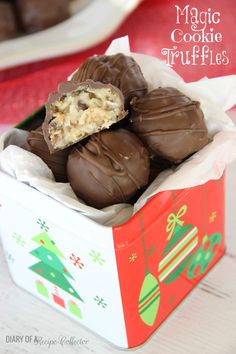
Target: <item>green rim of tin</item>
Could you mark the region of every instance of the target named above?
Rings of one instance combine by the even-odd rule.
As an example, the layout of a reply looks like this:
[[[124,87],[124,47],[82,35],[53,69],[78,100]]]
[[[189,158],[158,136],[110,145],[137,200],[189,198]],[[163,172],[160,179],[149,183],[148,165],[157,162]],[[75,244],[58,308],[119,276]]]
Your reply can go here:
[[[45,105],[44,105],[39,108],[33,113],[26,118],[14,127],[16,128],[20,128],[18,129],[24,128],[25,125],[32,120],[45,109]]]

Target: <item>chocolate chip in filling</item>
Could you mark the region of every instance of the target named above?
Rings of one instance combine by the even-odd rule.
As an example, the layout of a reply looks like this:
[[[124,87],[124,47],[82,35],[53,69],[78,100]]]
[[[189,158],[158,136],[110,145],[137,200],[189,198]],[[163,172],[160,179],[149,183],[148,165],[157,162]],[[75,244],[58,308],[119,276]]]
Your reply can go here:
[[[86,82],[78,84],[67,82],[60,85],[59,92],[50,96],[49,100],[46,106],[46,117],[43,126],[44,135],[51,152],[63,149],[78,142],[86,137],[105,129],[109,128],[110,126],[126,116],[127,112],[124,111],[124,98],[120,90],[109,84],[96,83],[91,80],[87,80]]]

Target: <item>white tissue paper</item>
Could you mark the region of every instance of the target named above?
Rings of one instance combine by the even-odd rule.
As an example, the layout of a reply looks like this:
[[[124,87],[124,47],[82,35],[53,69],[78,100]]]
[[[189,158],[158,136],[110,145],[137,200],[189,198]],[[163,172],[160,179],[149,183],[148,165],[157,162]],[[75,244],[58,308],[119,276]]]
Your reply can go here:
[[[126,204],[119,204],[107,207],[101,210],[88,206],[82,201],[77,199],[69,184],[55,182],[52,173],[44,162],[37,156],[19,147],[24,142],[27,133],[17,129],[13,129],[3,134],[0,138],[0,170],[33,187],[62,203],[66,206],[78,211],[97,222],[106,226],[119,225],[126,221],[154,195],[161,191],[187,188],[202,184],[210,180],[220,178],[228,164],[236,158],[236,128],[225,112],[236,104],[236,75],[221,77],[210,79],[205,78],[196,82],[187,83],[172,69],[159,59],[149,56],[130,52],[128,36],[113,41],[105,54],[114,54],[120,52],[133,57],[139,64],[151,90],[158,87],[175,87],[192,99],[199,101],[205,116],[206,123],[212,142],[193,155],[174,170],[166,170],[159,174],[134,205]]]

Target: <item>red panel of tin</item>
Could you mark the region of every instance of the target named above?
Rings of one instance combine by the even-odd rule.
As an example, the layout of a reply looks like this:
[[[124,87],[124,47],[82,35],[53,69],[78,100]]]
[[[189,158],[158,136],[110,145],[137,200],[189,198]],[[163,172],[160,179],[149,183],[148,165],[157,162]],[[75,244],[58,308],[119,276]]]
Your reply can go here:
[[[113,229],[121,293],[129,348],[142,344],[160,325],[174,309],[221,257],[224,251],[224,176],[219,180],[209,182],[201,186],[175,191],[166,191],[158,194],[149,200],[147,204],[126,223]]]

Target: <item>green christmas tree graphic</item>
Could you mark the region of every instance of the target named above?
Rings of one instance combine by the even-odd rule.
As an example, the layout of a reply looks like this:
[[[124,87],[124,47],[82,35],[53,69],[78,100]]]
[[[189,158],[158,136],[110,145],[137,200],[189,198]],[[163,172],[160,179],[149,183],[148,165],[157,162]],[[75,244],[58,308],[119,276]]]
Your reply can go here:
[[[74,279],[67,269],[58,257],[66,259],[56,246],[53,240],[51,240],[47,232],[44,231],[37,235],[31,239],[40,246],[29,253],[36,257],[41,261],[28,268],[33,271],[53,284],[57,286],[71,295],[82,301],[82,299],[76,291],[69,282],[66,277]]]

